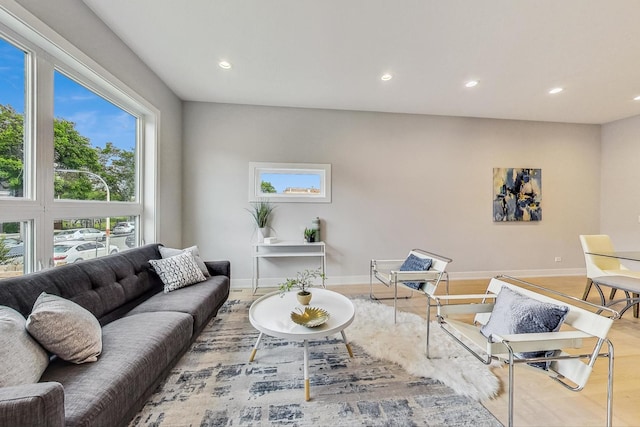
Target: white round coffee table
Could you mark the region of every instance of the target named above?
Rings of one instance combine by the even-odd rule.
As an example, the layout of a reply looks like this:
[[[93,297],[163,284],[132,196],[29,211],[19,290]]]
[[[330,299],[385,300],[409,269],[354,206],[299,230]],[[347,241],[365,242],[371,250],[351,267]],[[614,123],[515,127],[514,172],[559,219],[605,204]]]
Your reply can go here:
[[[276,291],[263,296],[256,300],[250,307],[249,318],[251,323],[260,333],[252,351],[249,361],[253,361],[263,334],[274,337],[297,341],[303,341],[304,349],[304,363],[305,401],[310,399],[308,363],[309,361],[308,340],[315,339],[335,334],[340,332],[350,357],[354,356],[343,330],[352,323],[355,315],[355,310],[351,301],[339,293],[324,289],[314,289],[312,299],[308,307],[317,307],[326,310],[330,316],[327,322],[314,328],[310,328],[294,323],[290,317],[291,312],[298,308],[305,309],[297,300],[295,291],[288,292],[281,296],[280,292]]]

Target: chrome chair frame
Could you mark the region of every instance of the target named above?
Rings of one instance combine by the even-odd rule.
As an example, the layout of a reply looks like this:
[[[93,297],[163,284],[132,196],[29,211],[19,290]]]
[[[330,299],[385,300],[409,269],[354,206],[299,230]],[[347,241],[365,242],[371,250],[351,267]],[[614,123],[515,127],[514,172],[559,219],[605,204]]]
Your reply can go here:
[[[423,258],[428,258],[432,260],[431,269],[424,271],[399,271],[405,259],[380,260],[372,259],[370,263],[370,299],[377,300],[394,299],[394,323],[397,323],[397,313],[398,285],[404,285],[405,282],[426,282],[419,291],[405,285],[406,288],[411,290],[410,295],[403,298],[411,298],[414,292],[422,292],[427,298],[426,316],[427,326],[427,340],[426,349],[427,357],[429,357],[429,344],[431,307],[436,305],[433,302],[433,297],[441,280],[445,282],[445,292],[449,295],[449,277],[446,271],[447,265],[453,260],[447,257],[420,249],[413,249],[408,253]],[[387,287],[393,286],[394,293],[393,297],[384,298],[375,296],[373,290],[374,278]]]
[[[509,365],[508,380],[508,425],[513,427],[514,403],[514,368],[516,364],[546,361],[552,362],[548,371],[533,367],[528,368],[546,374],[569,390],[578,392],[583,389],[598,358],[608,358],[607,403],[607,427],[612,425],[612,415],[614,352],[613,343],[606,337],[614,320],[621,316],[618,312],[607,307],[601,306],[549,289],[507,276],[498,276],[491,280],[485,294],[444,296],[434,296],[437,308],[437,318],[442,330],[463,348],[485,364],[497,361]],[[493,341],[481,334],[479,326],[487,323],[494,305],[492,301],[503,287],[507,286],[516,291],[529,297],[545,302],[568,306],[569,310],[562,330],[555,332],[505,335],[500,337],[493,336]],[[536,351],[547,351],[568,348],[580,349],[588,347],[584,339],[595,342],[590,351],[580,354],[571,354],[561,351],[554,351],[552,356],[529,358],[517,358],[516,353]],[[454,319],[450,317],[462,314],[476,314],[472,323]],[[480,300],[474,303],[452,304],[451,300]],[[562,300],[551,298],[548,294],[559,296]],[[606,343],[606,352],[602,349]]]

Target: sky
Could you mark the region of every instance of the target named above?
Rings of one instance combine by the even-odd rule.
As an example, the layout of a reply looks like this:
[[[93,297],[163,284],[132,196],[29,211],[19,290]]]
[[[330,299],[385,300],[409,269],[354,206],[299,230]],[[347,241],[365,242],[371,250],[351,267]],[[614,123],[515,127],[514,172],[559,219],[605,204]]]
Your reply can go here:
[[[104,147],[107,142],[111,142],[119,148],[130,150],[135,149],[136,133],[136,118],[125,111],[119,108],[57,71],[54,75],[54,117],[63,118],[74,123],[77,131],[82,135],[88,138],[93,146]],[[11,105],[18,113],[24,113],[24,78],[25,56],[24,52],[0,38],[0,104]]]
[[[260,176],[262,181],[270,182],[275,188],[277,193],[282,193],[287,187],[308,188],[313,188],[320,189],[320,176],[316,174],[270,173],[262,173]]]

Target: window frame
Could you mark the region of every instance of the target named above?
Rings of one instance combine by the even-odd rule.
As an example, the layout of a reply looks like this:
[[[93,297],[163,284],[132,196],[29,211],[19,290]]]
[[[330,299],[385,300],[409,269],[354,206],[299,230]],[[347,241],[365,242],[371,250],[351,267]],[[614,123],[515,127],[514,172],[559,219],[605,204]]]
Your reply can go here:
[[[309,163],[282,163],[260,162],[249,162],[249,202],[267,199],[274,202],[318,203],[331,203],[331,164]],[[267,173],[276,174],[307,174],[320,176],[320,186],[318,194],[310,193],[294,193],[290,194],[276,193],[265,193],[261,192],[262,175]]]
[[[25,89],[24,197],[0,197],[0,222],[28,221],[30,229],[25,237],[24,274],[53,266],[53,225],[56,220],[64,219],[125,216],[138,218],[138,244],[157,240],[157,145],[160,111],[100,65],[15,2],[0,5],[0,37],[28,53],[26,64]],[[65,74],[95,93],[137,117],[136,144],[136,202],[55,200],[53,192],[54,168],[53,125],[53,77],[56,70]]]

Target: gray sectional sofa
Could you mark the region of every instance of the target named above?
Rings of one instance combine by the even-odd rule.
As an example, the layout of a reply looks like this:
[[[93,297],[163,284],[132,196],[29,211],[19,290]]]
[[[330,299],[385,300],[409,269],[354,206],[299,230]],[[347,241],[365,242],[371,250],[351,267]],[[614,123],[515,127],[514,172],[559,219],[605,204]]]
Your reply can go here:
[[[167,293],[163,293],[163,284],[150,265],[149,259],[161,259],[158,244],[152,244],[104,257],[0,281],[0,306],[8,306],[28,317],[37,298],[43,292],[60,296],[76,303],[90,311],[100,322],[102,333],[102,353],[96,362],[75,364],[53,357],[38,383],[0,387],[0,426],[125,426],[141,408],[145,402],[229,296],[230,284],[230,265],[228,261],[204,262],[211,276],[202,282]]]

